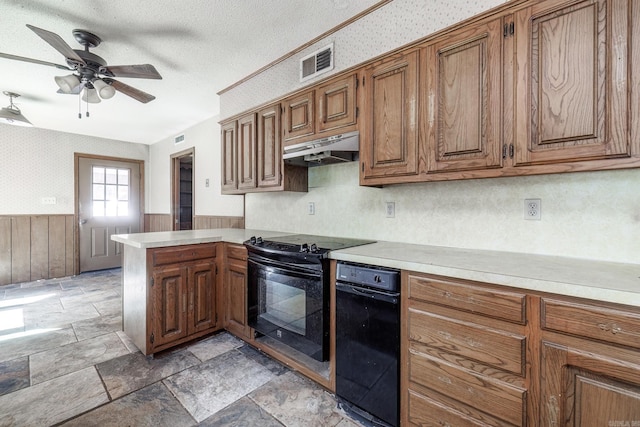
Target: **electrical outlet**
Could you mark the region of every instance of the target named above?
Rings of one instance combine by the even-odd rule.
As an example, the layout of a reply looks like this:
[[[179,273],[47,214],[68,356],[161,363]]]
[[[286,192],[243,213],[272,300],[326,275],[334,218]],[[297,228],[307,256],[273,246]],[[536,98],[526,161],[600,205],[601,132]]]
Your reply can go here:
[[[395,202],[386,202],[386,217],[389,218],[394,218],[395,216]]]
[[[47,205],[55,205],[57,202],[55,197],[44,197],[42,198],[41,199],[41,203]]]
[[[308,205],[308,214],[311,215],[315,215],[315,203],[313,202],[309,202]]]
[[[524,199],[524,219],[529,220],[541,220],[541,199]]]
[[[205,187],[209,187],[209,178],[206,178],[205,183]]]

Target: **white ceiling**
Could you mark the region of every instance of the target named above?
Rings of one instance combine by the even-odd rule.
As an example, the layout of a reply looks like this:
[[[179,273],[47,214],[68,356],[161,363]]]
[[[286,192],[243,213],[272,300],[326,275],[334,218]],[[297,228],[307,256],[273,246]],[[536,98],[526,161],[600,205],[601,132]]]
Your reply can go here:
[[[5,108],[10,102],[1,92],[12,91],[22,95],[15,103],[35,127],[84,135],[149,144],[177,135],[182,131],[219,113],[219,102],[216,93],[377,3],[378,0],[66,0],[2,0],[0,7],[1,24],[0,52],[66,65],[63,56],[28,28],[27,23],[56,33],[74,49],[83,49],[73,38],[72,30],[77,28],[90,31],[102,38],[102,44],[91,51],[105,59],[109,65],[153,64],[164,80],[122,78],[118,80],[156,96],[156,100],[143,104],[121,93],[98,104],[89,104],[90,117],[85,117],[86,103],[82,103],[82,119],[78,119],[79,100],[77,95],[58,94],[54,77],[71,73],[53,67],[0,58],[0,105]]]

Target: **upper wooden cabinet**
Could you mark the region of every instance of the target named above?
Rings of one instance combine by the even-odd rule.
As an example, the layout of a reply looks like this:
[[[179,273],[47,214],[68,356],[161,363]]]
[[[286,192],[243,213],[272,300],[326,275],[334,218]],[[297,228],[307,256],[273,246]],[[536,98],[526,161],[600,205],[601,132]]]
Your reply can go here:
[[[237,178],[237,152],[236,141],[237,123],[236,120],[222,124],[221,129],[221,156],[222,162],[221,166],[222,174],[221,180],[222,193],[231,193],[237,191],[238,187]]]
[[[257,187],[256,170],[256,139],[257,135],[256,128],[256,113],[250,113],[238,119],[237,132],[237,154],[238,186],[238,190],[247,190]]]
[[[630,103],[628,69],[631,59],[630,25],[639,25],[630,19],[630,0],[599,0],[567,1],[547,0],[515,13],[515,32],[517,57],[516,78],[516,133],[515,164],[528,164],[630,156],[629,123]]]
[[[426,79],[421,89],[427,133],[426,144],[428,148],[428,171],[452,171],[498,167],[502,166],[502,92],[501,88],[503,27],[501,19],[495,19],[487,23],[466,27],[448,34],[435,40],[423,49],[420,68]]]
[[[281,115],[280,103],[269,107],[264,108],[257,113],[257,180],[257,184],[259,188],[277,187],[281,185],[282,172],[282,160]]]
[[[291,165],[284,165],[282,155],[281,108],[281,104],[277,103],[244,115],[235,120],[221,124],[222,168],[222,194],[243,194],[248,192],[269,191],[276,191],[280,190],[305,192],[308,188],[307,168]]]
[[[360,160],[361,164],[360,183],[367,185],[377,185],[387,183],[394,183],[387,178],[402,177],[418,174],[419,157],[418,152],[418,50],[380,61],[364,69],[363,84],[363,114],[361,119]]]
[[[284,119],[284,145],[288,146],[326,135],[330,136],[333,130],[347,131],[355,129],[357,116],[356,92],[358,81],[356,73],[346,76],[336,78],[323,83],[303,93],[292,96],[283,101]]]

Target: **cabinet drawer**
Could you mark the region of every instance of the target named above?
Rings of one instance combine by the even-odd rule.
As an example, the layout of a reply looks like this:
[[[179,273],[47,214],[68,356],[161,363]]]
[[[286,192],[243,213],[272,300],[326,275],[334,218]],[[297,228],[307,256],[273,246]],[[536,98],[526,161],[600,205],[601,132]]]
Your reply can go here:
[[[564,301],[548,298],[541,298],[541,323],[543,328],[548,330],[557,331],[632,347],[640,348],[640,314],[633,312]]]
[[[469,417],[459,412],[445,406],[427,397],[410,390],[409,389],[408,398],[409,423],[412,425],[423,426],[481,426],[483,427],[497,424],[495,422],[487,423]]]
[[[487,364],[496,368],[523,376],[526,340],[524,336],[502,331],[471,323],[454,320],[422,311],[410,309],[408,317],[409,339],[420,342],[429,346]]]
[[[486,413],[516,425],[523,425],[526,391],[484,376],[466,371],[415,352],[409,352],[409,375],[410,380],[458,401],[463,402]]]
[[[424,277],[411,275],[409,279],[409,298],[442,305],[461,310],[472,312],[521,324],[525,324],[525,313],[526,295],[520,293],[491,289],[478,286],[442,281]]]
[[[201,259],[208,259],[216,257],[216,244],[199,244],[197,245],[190,245],[186,246],[170,247],[152,250],[152,259],[153,265],[160,265],[184,262]]]
[[[245,247],[244,246],[234,245],[227,245],[227,258],[232,258],[242,260],[247,260],[247,251]]]

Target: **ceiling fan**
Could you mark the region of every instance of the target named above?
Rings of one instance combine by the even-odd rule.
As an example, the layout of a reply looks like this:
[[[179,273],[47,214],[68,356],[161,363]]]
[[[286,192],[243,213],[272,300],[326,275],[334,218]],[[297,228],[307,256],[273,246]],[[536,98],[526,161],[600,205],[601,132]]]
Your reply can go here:
[[[0,57],[55,67],[56,68],[74,72],[66,76],[58,76],[54,78],[60,88],[59,93],[72,94],[79,94],[83,92],[82,100],[91,103],[98,103],[102,99],[108,99],[114,96],[117,91],[129,96],[143,103],[148,103],[156,98],[152,95],[114,79],[115,77],[126,78],[163,79],[152,64],[109,66],[103,58],[89,51],[90,48],[97,47],[102,41],[100,37],[86,30],[75,29],[72,33],[77,42],[84,46],[84,50],[72,49],[58,34],[27,24],[30,29],[64,56],[67,65],[63,65],[35,59],[3,53],[0,52]]]

